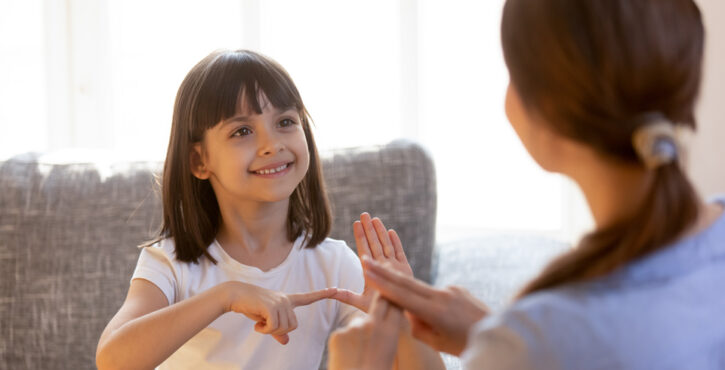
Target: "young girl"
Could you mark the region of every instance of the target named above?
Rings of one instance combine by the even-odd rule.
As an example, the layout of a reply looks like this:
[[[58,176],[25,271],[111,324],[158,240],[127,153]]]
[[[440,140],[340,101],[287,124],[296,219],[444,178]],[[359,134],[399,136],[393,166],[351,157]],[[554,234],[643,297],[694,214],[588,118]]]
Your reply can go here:
[[[103,331],[97,350],[98,368],[149,368],[157,366],[168,369],[317,369],[330,331],[350,321],[357,309],[329,299],[339,286],[360,293],[365,285],[359,260],[344,242],[326,238],[331,227],[330,212],[308,113],[292,80],[280,65],[261,55],[248,51],[221,51],[207,56],[189,72],[179,89],[175,104],[170,140],[163,175],[163,225],[159,236],[142,249],[125,302]],[[369,293],[348,295],[364,310],[369,304]],[[358,235],[362,229],[359,223],[354,227]]]
[[[570,176],[583,190],[594,217],[597,229],[582,239],[576,248],[554,260],[537,278],[530,282],[510,308],[497,315],[488,315],[485,306],[460,288],[437,289],[374,262],[364,262],[367,280],[387,299],[402,307],[413,319],[415,335],[436,348],[462,356],[468,369],[725,369],[725,297],[722,286],[725,281],[725,197],[707,204],[697,196],[682,167],[685,147],[678,131],[695,127],[694,108],[700,84],[704,33],[700,12],[692,0],[506,0],[502,24],[503,51],[511,78],[505,106],[508,118],[528,152],[544,169]],[[379,328],[395,325],[395,320],[383,320],[377,312],[364,325],[335,334],[330,341],[331,357],[378,358],[377,369],[389,367],[390,355],[377,350],[390,334]],[[350,368],[365,369],[365,364],[340,363],[332,369]]]

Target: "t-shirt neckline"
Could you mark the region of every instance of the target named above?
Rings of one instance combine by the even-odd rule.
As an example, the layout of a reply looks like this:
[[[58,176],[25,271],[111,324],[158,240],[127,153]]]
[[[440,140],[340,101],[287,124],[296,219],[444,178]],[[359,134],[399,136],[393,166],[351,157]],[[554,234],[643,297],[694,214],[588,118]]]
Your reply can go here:
[[[212,248],[210,248],[210,254],[217,259],[222,266],[244,274],[248,276],[258,276],[258,277],[275,275],[282,271],[285,271],[290,264],[295,260],[295,255],[298,254],[301,249],[302,242],[304,241],[304,233],[294,241],[289,252],[283,261],[279,264],[266,271],[264,271],[257,267],[244,264],[231,257],[223,248],[215,237],[212,243]]]

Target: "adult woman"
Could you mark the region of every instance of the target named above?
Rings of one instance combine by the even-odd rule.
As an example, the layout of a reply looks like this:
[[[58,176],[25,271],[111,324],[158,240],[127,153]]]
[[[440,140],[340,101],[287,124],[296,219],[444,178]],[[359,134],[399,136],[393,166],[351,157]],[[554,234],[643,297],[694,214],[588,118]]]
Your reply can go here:
[[[700,84],[704,32],[698,7],[690,0],[507,0],[502,19],[502,47],[511,78],[506,100],[507,116],[525,147],[542,168],[571,177],[583,190],[597,225],[595,231],[584,237],[576,248],[558,258],[524,288],[511,307],[499,315],[488,315],[484,305],[459,288],[438,290],[369,260],[364,263],[366,277],[384,298],[406,311],[415,336],[437,349],[462,356],[468,368],[571,368],[725,368],[725,321],[719,317],[725,306],[725,295],[716,293],[725,277],[725,199],[707,205],[698,197],[681,167],[685,146],[678,132],[695,127],[694,108]],[[366,353],[388,365],[367,343],[380,347],[386,336],[375,334],[392,324],[374,315],[367,322],[340,332],[330,341],[332,359],[340,353]],[[385,312],[397,310],[389,304]]]

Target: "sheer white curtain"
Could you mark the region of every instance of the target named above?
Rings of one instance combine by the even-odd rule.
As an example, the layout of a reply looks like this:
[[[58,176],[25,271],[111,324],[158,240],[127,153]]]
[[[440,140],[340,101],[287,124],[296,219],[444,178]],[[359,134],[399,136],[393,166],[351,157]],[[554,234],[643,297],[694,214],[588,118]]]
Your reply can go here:
[[[499,26],[502,0],[473,1],[393,0],[341,1],[337,0],[155,0],[0,0],[0,157],[26,151],[48,151],[77,147],[106,149],[130,159],[164,159],[174,96],[186,72],[205,55],[217,48],[251,48],[277,59],[292,75],[315,122],[320,149],[384,143],[402,137],[418,141],[428,148],[436,163],[439,195],[439,237],[444,238],[489,230],[529,231],[570,238],[590,224],[579,194],[561,178],[541,171],[526,153],[506,120],[503,107],[507,76],[500,49]]]

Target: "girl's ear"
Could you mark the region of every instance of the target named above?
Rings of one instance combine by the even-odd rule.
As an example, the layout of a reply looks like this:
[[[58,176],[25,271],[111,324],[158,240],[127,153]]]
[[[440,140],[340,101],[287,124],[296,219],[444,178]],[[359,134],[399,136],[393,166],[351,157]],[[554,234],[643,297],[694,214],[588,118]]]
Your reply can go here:
[[[190,154],[190,167],[192,174],[196,177],[201,180],[206,180],[210,177],[210,173],[204,163],[203,149],[201,143],[196,143],[192,145],[192,149],[189,154]]]

